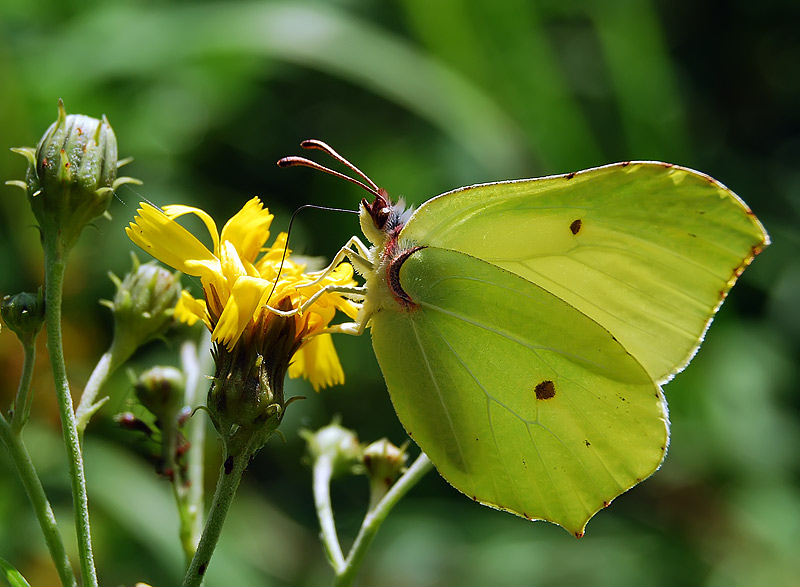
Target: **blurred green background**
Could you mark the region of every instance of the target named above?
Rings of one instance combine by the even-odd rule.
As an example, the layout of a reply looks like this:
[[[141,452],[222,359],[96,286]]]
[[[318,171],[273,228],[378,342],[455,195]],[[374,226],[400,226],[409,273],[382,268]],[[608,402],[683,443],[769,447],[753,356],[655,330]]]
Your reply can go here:
[[[198,2],[0,1],[0,149],[0,179],[19,179],[25,162],[5,148],[34,144],[54,118],[59,96],[69,112],[108,116],[118,136],[121,156],[135,157],[124,173],[143,179],[143,187],[123,187],[110,208],[113,219],[86,230],[69,266],[65,305],[66,351],[73,388],[79,391],[111,337],[110,314],[96,300],[114,295],[106,272],[125,273],[132,247],[123,232],[139,200],[200,205],[222,223],[250,197],[259,194],[276,214],[275,230],[283,229],[293,208],[306,203],[353,208],[364,194],[354,186],[306,169],[279,170],[274,163],[281,156],[300,153],[299,140],[315,137],[329,142],[391,192],[417,204],[448,189],[472,183],[566,172],[620,160],[655,158],[699,169],[724,182],[746,200],[774,239],[734,288],[693,363],[665,389],[673,420],[670,453],[660,472],[597,515],[580,541],[553,525],[529,522],[476,505],[431,472],[394,511],[379,533],[359,580],[361,585],[800,585],[800,487],[798,370],[800,259],[798,212],[800,208],[800,40],[800,4],[792,0],[712,2],[708,0],[503,1],[455,0]],[[367,442],[385,435],[398,444],[406,438],[390,406],[368,339],[337,338],[347,385],[316,394],[302,382],[288,382],[288,394],[309,397],[291,406],[282,428],[287,441],[272,440],[251,465],[208,575],[207,585],[325,585],[331,578],[318,539],[309,478],[297,429],[324,425],[336,413]],[[86,463],[98,567],[103,585],[176,585],[183,574],[168,484],[154,474],[150,448],[109,421],[132,402],[129,379],[120,372],[108,389],[112,399],[87,430]],[[35,587],[57,582],[38,528],[7,455],[0,453],[0,555],[19,567]],[[0,185],[0,294],[35,289],[42,279],[41,254],[32,216],[19,189]],[[41,346],[35,412],[25,437],[72,546],[69,486],[46,356]],[[300,216],[292,242],[296,252],[330,257],[359,227],[351,215],[311,212]],[[366,479],[352,477],[333,488],[337,520],[346,544],[356,534],[367,498]],[[11,332],[0,333],[0,403],[9,406],[21,366],[21,349]],[[153,343],[134,357],[137,371],[154,363],[177,364],[178,343],[187,331],[178,329],[167,343]],[[209,484],[216,478],[219,443],[209,437]]]

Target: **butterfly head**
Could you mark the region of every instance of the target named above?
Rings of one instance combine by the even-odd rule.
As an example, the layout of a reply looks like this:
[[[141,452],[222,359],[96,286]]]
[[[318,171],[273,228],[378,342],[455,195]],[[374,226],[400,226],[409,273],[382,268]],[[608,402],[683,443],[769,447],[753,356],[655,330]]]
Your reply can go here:
[[[312,139],[301,142],[301,147],[308,149],[315,149],[323,151],[341,163],[363,179],[363,182],[359,180],[328,168],[306,158],[293,156],[285,157],[278,161],[278,165],[282,167],[299,166],[307,166],[335,176],[358,185],[374,196],[374,200],[370,202],[366,199],[362,199],[359,207],[360,223],[363,233],[372,244],[378,246],[383,245],[389,237],[395,236],[405,224],[413,211],[406,208],[402,200],[397,203],[393,204],[386,190],[377,186],[368,176],[322,141]]]
[[[387,236],[398,226],[398,213],[397,206],[393,206],[385,189],[380,188],[372,202],[362,198],[359,208],[360,214],[360,223],[362,231],[369,241],[374,245],[379,245],[386,241]]]
[[[389,238],[394,236],[403,228],[414,209],[406,209],[402,199],[393,204],[386,190],[380,187],[372,203],[366,199],[362,199],[359,209],[360,213],[360,223],[363,233],[373,245],[381,245]]]

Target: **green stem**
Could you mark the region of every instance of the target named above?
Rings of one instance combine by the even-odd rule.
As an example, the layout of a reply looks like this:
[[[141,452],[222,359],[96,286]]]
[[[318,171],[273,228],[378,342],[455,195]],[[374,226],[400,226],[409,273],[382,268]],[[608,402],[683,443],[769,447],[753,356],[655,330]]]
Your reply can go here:
[[[223,461],[205,527],[196,551],[182,583],[182,587],[198,587],[202,582],[209,563],[217,544],[226,517],[252,453],[252,447],[248,444],[240,447],[235,444],[233,448],[226,443],[223,455]]]
[[[36,352],[35,345],[36,335],[23,337],[26,339],[21,341],[23,345],[24,357],[23,367],[16,397],[15,398],[11,423],[11,427],[14,434],[19,435],[29,418],[31,404],[33,395],[31,390],[31,386],[35,364]]]
[[[322,542],[329,560],[334,570],[337,575],[345,570],[345,561],[338,538],[334,520],[330,496],[330,483],[333,471],[333,458],[326,454],[322,454],[314,460],[313,473],[313,489],[315,506],[320,526]]]
[[[93,560],[87,496],[82,454],[63,353],[62,341],[61,316],[62,295],[66,261],[66,252],[63,248],[59,236],[50,231],[44,231],[45,269],[45,297],[47,344],[55,385],[57,400],[61,419],[63,436],[67,452],[72,491],[75,523],[82,576],[84,587],[97,587],[97,578]]]
[[[188,562],[193,556],[201,536],[203,525],[204,473],[204,457],[206,421],[202,414],[195,414],[185,425],[188,443],[186,490],[179,508],[186,510],[181,515],[181,536]],[[202,338],[199,344],[185,343],[180,351],[183,369],[186,376],[185,404],[194,410],[205,399],[202,390],[207,389],[207,382],[204,376],[212,372],[212,357],[210,351],[211,343],[210,332],[204,329]]]
[[[76,410],[76,423],[79,436],[82,439],[86,427],[90,418],[102,404],[102,401],[96,404],[94,401],[102,387],[116,367],[124,361],[114,361],[114,355],[112,350],[108,350],[100,359],[94,369],[84,389],[78,406]]]
[[[22,483],[35,512],[52,559],[56,567],[61,583],[65,587],[76,587],[77,582],[58,529],[55,517],[40,480],[20,435],[15,433],[5,418],[0,413],[0,437],[15,465]]]
[[[197,543],[194,539],[193,530],[195,525],[194,521],[197,517],[187,504],[187,487],[184,478],[178,474],[177,469],[173,469],[175,472],[171,483],[173,491],[173,495],[179,515],[179,537],[185,560],[186,566],[189,566],[197,547]]]
[[[408,470],[403,474],[374,508],[367,512],[358,535],[347,557],[344,568],[336,574],[333,584],[338,587],[351,585],[355,578],[367,551],[379,528],[391,510],[408,491],[432,468],[432,464],[425,453],[421,453]]]

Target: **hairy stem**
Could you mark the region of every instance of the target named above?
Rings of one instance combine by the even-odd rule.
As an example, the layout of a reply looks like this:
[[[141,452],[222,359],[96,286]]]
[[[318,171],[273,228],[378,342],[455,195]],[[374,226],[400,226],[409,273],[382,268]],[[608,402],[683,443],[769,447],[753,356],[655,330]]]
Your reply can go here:
[[[30,411],[33,395],[31,387],[35,363],[36,355],[35,343],[36,335],[31,336],[25,336],[22,341],[24,354],[24,358],[23,367],[13,408],[13,414],[11,420],[11,427],[14,434],[20,434],[29,418]]]
[[[56,567],[61,583],[65,587],[73,587],[77,585],[77,581],[69,561],[65,547],[58,529],[55,517],[40,480],[28,453],[20,434],[14,432],[5,418],[0,413],[0,439],[5,446],[17,470],[22,483],[32,505],[37,518],[51,557]]]
[[[223,462],[204,530],[196,551],[182,583],[182,587],[198,587],[202,582],[209,563],[217,544],[226,517],[252,453],[250,444],[231,447],[226,443],[223,458]]]
[[[45,255],[45,300],[47,339],[47,344],[55,385],[57,399],[62,426],[62,432],[67,452],[73,500],[74,515],[81,569],[84,587],[97,587],[97,577],[93,559],[87,495],[83,462],[79,436],[67,377],[62,344],[61,314],[63,283],[67,254],[57,233],[45,231],[44,245]]]

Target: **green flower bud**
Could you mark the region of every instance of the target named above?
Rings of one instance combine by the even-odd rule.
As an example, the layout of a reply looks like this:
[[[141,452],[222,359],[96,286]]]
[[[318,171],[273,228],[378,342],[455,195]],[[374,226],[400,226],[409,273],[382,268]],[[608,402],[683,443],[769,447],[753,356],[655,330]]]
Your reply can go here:
[[[155,416],[161,427],[169,427],[177,423],[177,417],[183,407],[184,389],[185,384],[183,375],[177,368],[157,366],[142,373],[134,384],[135,393],[140,403]]]
[[[308,430],[303,430],[299,433],[306,440],[308,452],[311,460],[316,461],[322,458],[330,458],[332,465],[332,476],[337,477],[361,471],[362,451],[356,433],[339,425],[338,419],[334,419],[332,423],[319,429],[315,432]]]
[[[61,239],[64,248],[69,249],[75,242],[84,226],[106,213],[114,191],[122,184],[138,181],[126,177],[116,178],[119,165],[116,137],[105,116],[101,120],[82,115],[67,115],[63,103],[60,99],[58,105],[58,118],[45,133],[35,150],[28,148],[11,149],[27,158],[29,166],[25,182],[8,182],[25,188],[35,216],[43,233],[51,233]]]
[[[21,341],[32,341],[41,329],[45,319],[45,306],[41,288],[37,294],[25,292],[14,295],[6,295],[0,304],[0,314],[8,327],[15,332]]]
[[[370,511],[378,504],[405,469],[405,464],[407,459],[406,446],[398,447],[384,438],[372,443],[364,449],[363,456],[364,467],[370,481]]]
[[[394,482],[404,470],[407,457],[405,450],[407,446],[398,447],[384,438],[369,444],[363,451],[363,462],[368,475],[371,479],[382,482],[388,489]]]
[[[127,345],[134,349],[148,341],[161,335],[172,322],[174,309],[181,295],[180,272],[171,273],[153,261],[141,265],[136,256],[132,254],[132,270],[121,280],[113,274],[108,274],[116,286],[117,291],[113,301],[100,301],[113,311],[115,324],[115,339],[124,338]]]

